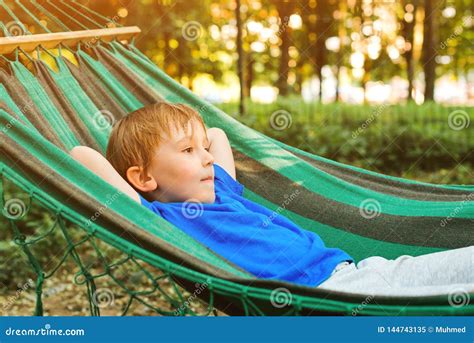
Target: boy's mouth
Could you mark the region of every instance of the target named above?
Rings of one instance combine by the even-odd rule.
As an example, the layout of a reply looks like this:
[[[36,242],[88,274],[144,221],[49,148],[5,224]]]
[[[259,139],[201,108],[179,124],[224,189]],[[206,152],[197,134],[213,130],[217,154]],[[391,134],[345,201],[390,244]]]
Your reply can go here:
[[[209,176],[203,179],[200,180],[204,182],[209,181],[213,181],[213,177],[211,176]]]

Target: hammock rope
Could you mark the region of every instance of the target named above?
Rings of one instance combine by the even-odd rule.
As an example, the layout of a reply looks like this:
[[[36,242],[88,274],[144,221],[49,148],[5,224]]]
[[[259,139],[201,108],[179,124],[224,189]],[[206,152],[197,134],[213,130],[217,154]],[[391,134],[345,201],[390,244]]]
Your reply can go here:
[[[64,1],[61,3],[75,13],[81,16],[81,18],[82,18],[90,22],[99,28],[101,28],[105,27],[97,22],[91,18],[87,16],[73,7],[71,5]]]
[[[78,25],[80,27],[85,30],[89,30],[92,29],[88,27],[82,24],[82,23],[59,7],[58,5],[53,2],[49,0],[47,0],[49,4],[53,7],[65,17],[67,18]]]
[[[96,316],[100,315],[100,304],[94,295],[97,290],[96,280],[108,277],[129,297],[127,305],[123,310],[122,315],[126,315],[134,300],[144,305],[162,315],[198,315],[191,307],[184,305],[187,297],[183,292],[182,288],[176,284],[169,272],[164,272],[155,276],[138,262],[134,254],[129,254],[125,257],[109,264],[103,253],[113,247],[99,247],[95,240],[96,238],[94,232],[90,232],[83,238],[75,242],[68,232],[72,229],[71,225],[66,226],[67,220],[58,208],[55,214],[51,213],[54,217],[54,221],[50,227],[45,229],[44,233],[29,239],[21,232],[18,223],[26,217],[36,199],[35,192],[29,195],[28,206],[19,218],[6,214],[13,232],[13,240],[24,252],[37,277],[36,286],[36,304],[34,315],[42,315],[44,310],[42,301],[43,289],[46,280],[52,277],[64,264],[71,257],[79,269],[73,280],[78,285],[86,285],[88,302],[91,315]],[[34,255],[32,247],[43,239],[56,239],[51,237],[59,230],[66,243],[65,253],[56,265],[46,272],[42,266],[42,262]],[[145,278],[152,287],[147,290],[133,290],[115,275],[119,267],[132,263],[140,274],[140,279]],[[89,245],[88,250],[93,250],[98,259],[88,265],[84,264],[77,250],[85,245]],[[8,199],[5,199],[5,185],[11,182],[8,173],[2,170],[0,174],[0,191],[1,197],[0,205],[3,209]],[[175,309],[166,311],[153,305],[153,301],[145,300],[145,296],[163,298]],[[104,272],[96,274],[92,273],[92,264],[100,260]],[[173,294],[161,287],[159,282],[164,280],[173,287]],[[199,315],[209,315],[213,310],[213,302],[210,298],[207,311]]]
[[[45,26],[44,26],[38,18],[32,14],[30,10],[23,5],[20,1],[21,0],[16,0],[16,2],[22,9],[25,13],[27,13],[30,18],[42,29],[46,32],[49,33],[53,33]]]
[[[5,10],[20,27],[22,28],[23,32],[28,33],[26,34],[31,34],[31,33],[23,24],[19,19],[7,5],[2,1],[1,0],[0,4]],[[7,30],[6,35],[7,33],[10,37],[11,35]]]
[[[44,7],[35,0],[31,1],[32,4],[49,18],[55,22],[60,27],[65,31],[73,31],[68,27],[64,24],[64,23],[51,13]]]
[[[119,27],[122,27],[122,25],[108,17],[106,17],[95,11],[80,3],[75,0],[74,0],[71,2],[87,12],[109,23]]]

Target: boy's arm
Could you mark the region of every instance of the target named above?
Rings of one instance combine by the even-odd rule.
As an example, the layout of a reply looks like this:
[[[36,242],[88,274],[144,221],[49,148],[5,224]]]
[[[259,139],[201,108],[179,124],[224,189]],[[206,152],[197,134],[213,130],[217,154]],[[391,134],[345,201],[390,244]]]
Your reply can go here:
[[[214,158],[214,162],[220,166],[231,176],[236,179],[235,165],[232,150],[228,139],[226,133],[222,129],[218,128],[211,128],[207,130],[208,138],[210,142],[210,149],[209,151]]]
[[[91,148],[84,146],[75,146],[69,153],[71,157],[82,164],[93,172],[118,189],[129,196],[140,204],[140,199],[138,194],[120,175],[113,167],[107,159],[98,152]]]

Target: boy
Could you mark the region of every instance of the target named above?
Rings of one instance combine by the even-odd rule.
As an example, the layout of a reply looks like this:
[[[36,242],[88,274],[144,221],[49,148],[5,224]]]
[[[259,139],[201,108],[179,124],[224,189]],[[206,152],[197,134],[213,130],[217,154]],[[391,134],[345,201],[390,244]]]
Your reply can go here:
[[[448,293],[460,287],[467,292],[474,292],[474,247],[470,247],[416,257],[405,255],[390,261],[376,255],[363,260],[356,265],[351,257],[341,249],[326,247],[317,234],[302,229],[285,217],[274,213],[266,208],[243,197],[243,185],[237,181],[232,151],[225,132],[217,128],[207,129],[198,113],[186,105],[160,103],[150,105],[129,114],[118,122],[113,128],[107,148],[106,159],[97,152],[87,147],[76,147],[70,152],[71,156],[139,203],[156,213],[211,249],[259,278],[277,279],[309,286],[356,293],[403,295],[423,295]]]

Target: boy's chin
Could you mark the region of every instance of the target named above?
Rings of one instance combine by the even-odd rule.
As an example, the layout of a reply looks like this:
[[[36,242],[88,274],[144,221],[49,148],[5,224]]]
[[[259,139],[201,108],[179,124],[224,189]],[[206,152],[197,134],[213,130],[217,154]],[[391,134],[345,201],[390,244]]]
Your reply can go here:
[[[211,204],[215,202],[215,193],[213,193],[213,194],[203,198],[202,203],[209,203]]]
[[[198,195],[196,194],[190,197],[185,197],[177,201],[180,202],[195,202],[203,204],[208,203],[214,203],[215,201],[215,193],[213,192],[209,194],[205,193],[201,193]]]

